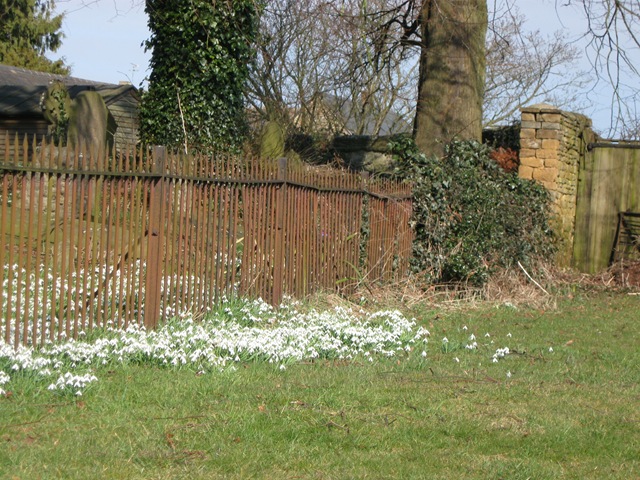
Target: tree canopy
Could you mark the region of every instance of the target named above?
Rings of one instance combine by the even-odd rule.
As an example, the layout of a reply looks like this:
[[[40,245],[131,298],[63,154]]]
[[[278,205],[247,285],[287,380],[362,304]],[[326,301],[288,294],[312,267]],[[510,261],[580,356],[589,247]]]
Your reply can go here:
[[[45,54],[49,52],[55,52],[61,45],[63,34],[61,30],[63,15],[59,14],[54,15],[55,1],[51,0],[0,0],[0,63],[40,71],[59,74],[69,74],[69,68],[65,66],[63,59],[55,60],[48,59]]]

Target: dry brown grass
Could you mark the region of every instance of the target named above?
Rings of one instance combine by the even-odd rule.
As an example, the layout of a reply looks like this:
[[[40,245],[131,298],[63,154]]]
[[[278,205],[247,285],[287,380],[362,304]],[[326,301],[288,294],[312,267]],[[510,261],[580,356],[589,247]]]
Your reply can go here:
[[[399,281],[384,285],[372,284],[360,284],[354,293],[345,297],[333,292],[321,292],[308,298],[306,303],[314,308],[332,309],[338,306],[368,310],[387,308],[411,309],[416,307],[445,309],[474,308],[490,305],[509,305],[520,308],[530,308],[542,310],[556,310],[558,298],[570,298],[578,292],[593,293],[608,291],[616,292],[623,291],[640,292],[640,262],[634,264],[616,265],[597,274],[588,274],[565,268],[561,268],[546,264],[538,264],[533,268],[526,271],[517,266],[495,273],[484,286],[479,287],[468,284],[426,284],[420,275],[411,275]]]

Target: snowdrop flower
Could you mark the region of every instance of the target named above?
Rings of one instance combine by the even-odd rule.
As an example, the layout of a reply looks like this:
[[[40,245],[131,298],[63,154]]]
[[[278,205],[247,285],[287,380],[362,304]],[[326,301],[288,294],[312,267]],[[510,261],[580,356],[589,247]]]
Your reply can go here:
[[[487,332],[485,335],[486,338],[489,338],[490,336],[491,335]]]
[[[466,325],[462,327],[463,332],[464,331],[467,331],[468,329]]]
[[[506,371],[508,372],[506,374],[507,378],[511,378],[512,375],[510,371]]]
[[[3,388],[4,385],[10,381],[10,376],[5,373],[5,372],[0,370],[0,395],[4,395],[7,393],[6,392]]]
[[[508,332],[507,337],[511,338],[513,336],[511,335],[513,334],[509,333]]]
[[[549,353],[553,353],[553,348],[551,347],[549,347]]]
[[[457,363],[461,362],[460,361],[458,357],[455,357],[455,362]]]
[[[442,343],[446,344],[450,342],[449,341],[447,337],[445,337],[442,339]]]
[[[425,358],[427,357],[427,353],[426,351],[422,351],[421,355],[424,359]]]
[[[476,336],[472,333],[469,337],[469,341],[472,341],[476,340]]]
[[[493,363],[497,363],[500,358],[503,358],[510,353],[510,351],[508,347],[503,347],[505,348],[498,348],[494,354],[493,357]]]

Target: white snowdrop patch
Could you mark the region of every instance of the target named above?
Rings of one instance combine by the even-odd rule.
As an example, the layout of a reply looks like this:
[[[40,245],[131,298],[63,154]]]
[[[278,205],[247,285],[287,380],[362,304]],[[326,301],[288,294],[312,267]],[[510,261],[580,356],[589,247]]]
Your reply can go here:
[[[176,369],[188,368],[200,374],[224,370],[234,372],[239,363],[257,361],[269,363],[284,373],[292,363],[317,359],[354,359],[358,357],[372,363],[381,358],[406,358],[413,355],[426,359],[430,332],[395,309],[372,313],[340,307],[325,311],[298,311],[299,304],[292,301],[275,309],[264,302],[236,300],[225,304],[202,320],[196,322],[189,314],[175,318],[156,330],[148,332],[143,326],[131,325],[126,329],[108,328],[90,335],[93,339],[70,340],[37,348],[21,347],[17,349],[0,342],[0,395],[4,395],[8,384],[16,378],[29,377],[55,393],[81,396],[86,388],[98,380],[99,369],[124,364],[144,364]],[[461,336],[444,337],[439,347],[445,354],[452,353],[453,361],[462,365],[462,355],[472,355],[480,349],[492,348],[489,341],[481,342],[466,326],[461,329]],[[509,353],[509,348],[497,349],[493,357],[495,363]]]
[[[109,329],[96,339],[90,342],[71,339],[63,343],[50,344],[40,348],[22,347],[16,350],[11,346],[0,342],[0,388],[4,387],[14,375],[37,373],[37,377],[48,379],[49,390],[80,395],[88,385],[97,380],[94,371],[98,366],[116,363],[143,363],[176,368],[188,367],[200,372],[227,369],[236,363],[259,360],[278,365],[282,371],[287,363],[322,358],[352,359],[361,355],[371,360],[377,355],[392,357],[399,351],[409,353],[415,343],[425,343],[428,332],[416,326],[415,320],[409,320],[398,311],[381,311],[369,315],[339,307],[329,311],[298,312],[293,303],[278,310],[261,301],[243,303],[240,308],[224,308],[198,323],[189,316],[173,319],[156,331],[148,331],[134,324],[125,330]],[[58,379],[50,384],[52,375]]]

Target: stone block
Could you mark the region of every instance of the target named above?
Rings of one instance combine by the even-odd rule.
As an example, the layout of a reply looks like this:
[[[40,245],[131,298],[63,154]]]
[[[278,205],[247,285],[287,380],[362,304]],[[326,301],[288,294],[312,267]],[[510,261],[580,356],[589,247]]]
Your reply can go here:
[[[543,183],[551,183],[555,186],[558,173],[558,168],[538,168],[533,171],[533,179],[539,181]]]
[[[535,138],[535,136],[536,130],[534,129],[529,128],[527,129],[521,129],[520,132],[520,139],[524,138],[528,139]]]
[[[534,122],[536,117],[534,113],[522,113],[521,116],[521,122]]]
[[[532,157],[536,157],[536,153],[537,151],[536,149],[522,148],[521,147],[519,154],[519,158]]]
[[[520,145],[522,150],[523,149],[537,149],[541,147],[541,143],[539,140],[533,139],[521,139]]]
[[[559,132],[560,131],[556,130],[541,129],[536,132],[536,138],[541,139],[558,139],[559,137]]]
[[[525,166],[521,164],[518,171],[518,176],[521,178],[531,180],[533,179],[533,173],[534,169],[532,167],[526,166]]]
[[[556,159],[552,158],[547,158],[545,159],[544,160],[544,166],[547,168],[552,168],[557,169],[561,166],[560,162]]]
[[[558,159],[558,152],[557,150],[541,148],[536,151],[536,155],[538,158],[545,159]]]
[[[560,146],[560,141],[556,139],[553,139],[547,138],[542,140],[541,145],[543,149],[554,150],[558,150]]]
[[[559,124],[562,120],[562,115],[558,113],[542,113],[540,114],[541,118],[541,121],[546,122],[557,123]]]
[[[534,168],[542,168],[544,165],[544,160],[536,157],[522,157],[521,155],[520,160],[520,165],[522,166],[526,166]]]
[[[527,122],[523,121],[521,124],[521,129],[537,129],[541,128],[542,122],[528,121]]]
[[[541,127],[542,129],[553,130],[560,130],[561,126],[559,123],[543,122],[541,123]]]
[[[561,113],[561,110],[554,106],[546,103],[540,103],[521,108],[521,112],[525,113],[554,113],[558,114]]]

